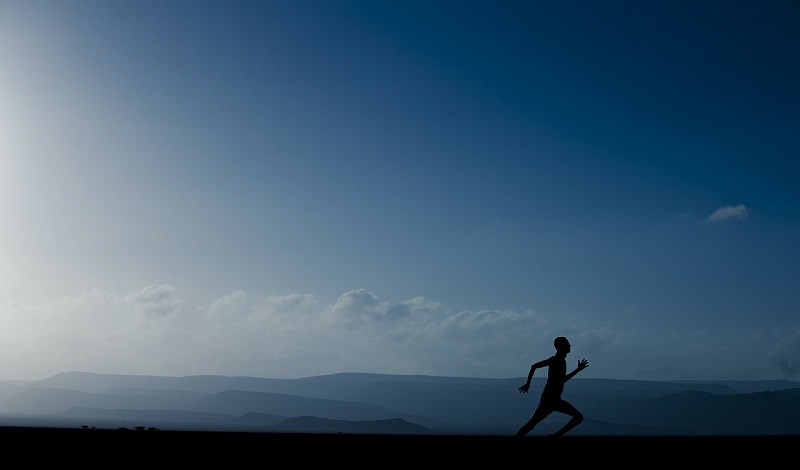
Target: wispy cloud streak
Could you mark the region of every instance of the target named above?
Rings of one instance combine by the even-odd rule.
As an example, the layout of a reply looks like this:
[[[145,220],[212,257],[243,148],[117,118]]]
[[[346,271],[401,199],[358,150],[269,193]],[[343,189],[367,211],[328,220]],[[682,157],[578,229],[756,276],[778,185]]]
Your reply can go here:
[[[717,209],[708,217],[707,222],[711,223],[716,222],[720,222],[732,219],[745,220],[749,214],[750,209],[743,204],[731,205],[721,207]]]

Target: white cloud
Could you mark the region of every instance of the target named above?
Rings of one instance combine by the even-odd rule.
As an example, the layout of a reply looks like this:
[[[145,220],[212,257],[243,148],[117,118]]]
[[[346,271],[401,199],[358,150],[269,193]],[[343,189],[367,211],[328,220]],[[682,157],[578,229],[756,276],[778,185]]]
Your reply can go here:
[[[724,206],[717,209],[708,217],[707,222],[720,222],[725,220],[734,219],[744,220],[748,216],[750,209],[743,204],[735,205]]]
[[[332,308],[332,314],[346,324],[353,324],[355,325],[377,321],[385,317],[389,307],[388,303],[379,301],[376,295],[363,288],[356,290],[352,290],[340,296]]]
[[[132,292],[126,296],[125,301],[131,304],[138,313],[145,316],[166,316],[175,312],[180,305],[180,300],[177,296],[172,286],[166,285],[154,285],[145,288],[140,291]]]

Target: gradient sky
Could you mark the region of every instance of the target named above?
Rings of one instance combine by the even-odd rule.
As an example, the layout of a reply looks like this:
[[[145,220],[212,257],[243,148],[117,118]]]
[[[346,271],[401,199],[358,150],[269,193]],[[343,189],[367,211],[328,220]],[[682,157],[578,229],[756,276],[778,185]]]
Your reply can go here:
[[[408,1],[0,0],[0,379],[36,380],[64,371],[180,376],[210,374],[289,378],[344,372],[524,378],[533,362],[552,355],[555,336],[567,336],[572,344],[568,367],[590,360],[581,377],[650,380],[710,379],[800,379],[800,1]]]

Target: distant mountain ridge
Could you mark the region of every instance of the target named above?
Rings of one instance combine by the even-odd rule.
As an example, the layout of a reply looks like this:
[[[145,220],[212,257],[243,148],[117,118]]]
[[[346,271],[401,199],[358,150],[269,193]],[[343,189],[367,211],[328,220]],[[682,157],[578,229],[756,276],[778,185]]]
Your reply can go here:
[[[39,423],[49,426],[115,428],[154,427],[158,429],[328,433],[512,435],[534,410],[545,378],[534,377],[530,394],[517,393],[525,377],[501,379],[355,373],[346,373],[291,379],[216,376],[206,375],[179,377],[99,374],[84,372],[65,372],[42,380],[26,382],[0,382],[0,425]],[[570,433],[578,435],[800,435],[800,381],[648,381],[572,378],[564,396],[583,412],[586,420]],[[553,413],[532,434],[551,432],[565,421],[565,417]]]

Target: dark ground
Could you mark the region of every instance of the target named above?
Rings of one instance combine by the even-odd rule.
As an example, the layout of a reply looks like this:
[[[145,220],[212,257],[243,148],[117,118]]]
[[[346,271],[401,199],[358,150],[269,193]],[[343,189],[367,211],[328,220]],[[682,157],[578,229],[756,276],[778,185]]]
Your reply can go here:
[[[529,436],[521,439],[508,436],[312,434],[295,434],[142,430],[118,430],[12,427],[0,427],[0,443],[8,457],[15,456],[38,464],[51,463],[59,465],[112,466],[196,465],[200,466],[235,465],[264,468],[315,464],[348,469],[366,467],[384,468],[467,465],[471,468],[477,465],[524,465],[532,468],[556,465],[573,468],[577,465],[593,467],[639,468],[708,465],[734,465],[782,466],[795,460],[800,446],[800,436],[670,437],[568,436],[556,437]]]

